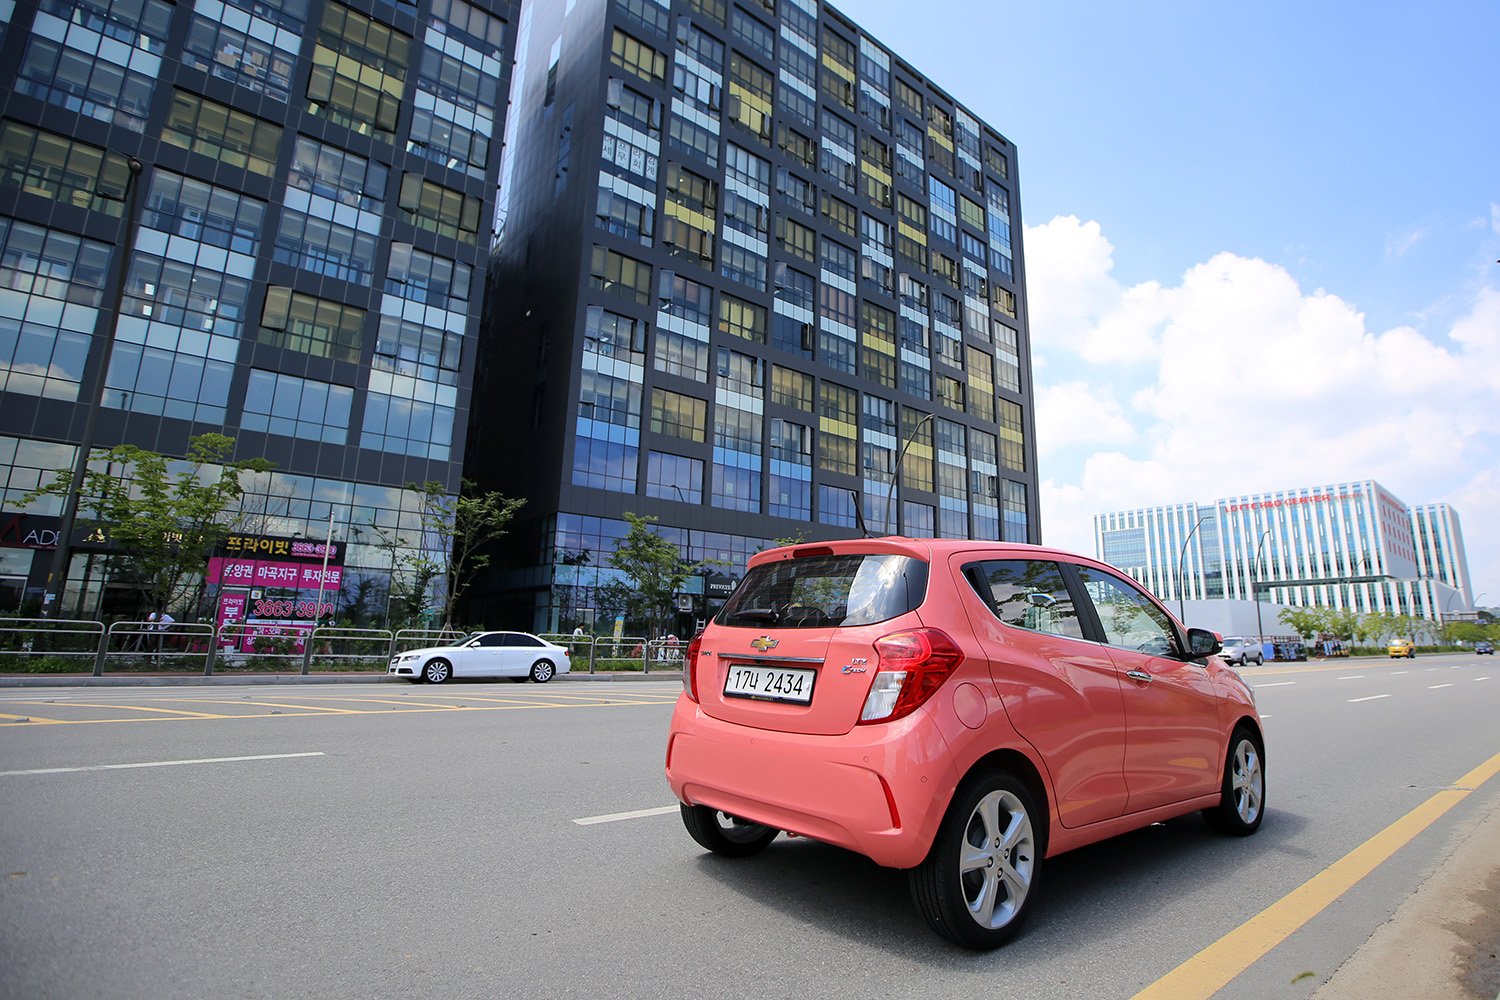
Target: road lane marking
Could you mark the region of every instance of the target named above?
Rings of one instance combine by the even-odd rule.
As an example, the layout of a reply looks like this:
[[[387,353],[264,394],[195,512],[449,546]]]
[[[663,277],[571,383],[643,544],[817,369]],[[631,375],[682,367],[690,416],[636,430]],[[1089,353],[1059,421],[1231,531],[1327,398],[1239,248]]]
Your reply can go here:
[[[1252,686],[1254,690],[1260,690],[1266,688],[1295,685],[1297,681],[1283,681],[1264,684],[1257,684]]]
[[[1362,679],[1367,675],[1346,675],[1336,678],[1340,680],[1357,679]]]
[[[1377,694],[1379,695],[1368,696],[1346,700],[1349,703],[1356,703],[1382,699],[1391,697],[1391,694]]]
[[[1401,671],[1393,671],[1391,675],[1396,676],[1404,675],[1408,673],[1408,671],[1403,670]]]
[[[326,755],[322,752],[302,752],[298,753],[260,755],[119,764],[113,764],[7,771],[0,772],[0,777],[53,774],[109,770],[148,768],[230,762],[239,762],[312,757]]]
[[[1483,676],[1479,677],[1473,679],[1476,681],[1487,681],[1491,678],[1488,676]]]
[[[1434,690],[1444,688],[1448,688],[1454,686],[1452,683],[1444,683],[1442,684],[1431,685],[1427,687],[1430,690]]]
[[[195,712],[181,710],[110,703],[88,703],[73,701],[68,701],[67,706],[148,712],[179,716],[209,719],[223,718],[223,714]]]
[[[24,715],[0,713],[0,720],[10,720],[6,722],[0,722],[0,725],[45,724],[66,724],[66,720],[38,717],[34,715]]]
[[[660,815],[679,811],[679,805],[675,805],[574,819],[574,823],[581,826],[585,826]]]
[[[1207,1000],[1383,864],[1477,788],[1500,773],[1500,754],[1494,756],[1433,796],[1243,924],[1211,944],[1135,995],[1134,1000]]]

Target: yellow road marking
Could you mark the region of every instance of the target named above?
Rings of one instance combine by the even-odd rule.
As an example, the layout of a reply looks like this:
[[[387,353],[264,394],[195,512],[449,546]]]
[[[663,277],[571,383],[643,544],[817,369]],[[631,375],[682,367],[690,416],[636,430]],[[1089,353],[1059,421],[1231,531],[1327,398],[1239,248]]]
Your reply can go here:
[[[97,719],[44,719],[33,716],[5,715],[0,712],[0,720],[29,718],[35,723],[66,725],[113,723],[181,722],[204,720],[223,721],[241,719],[281,717],[308,717],[346,715],[434,714],[440,712],[475,712],[508,711],[532,708],[559,709],[577,709],[669,703],[638,702],[621,700],[595,704],[581,703],[553,703],[533,701],[519,701],[486,705],[453,705],[429,707],[398,707],[387,710],[362,710],[262,702],[201,699],[172,699],[194,703],[297,709],[286,713],[230,713],[219,715],[199,713],[162,714],[155,716]],[[20,727],[30,723],[0,721],[0,728]],[[168,710],[147,710],[164,712]]]
[[[1377,868],[1478,787],[1500,772],[1500,752],[1461,777],[1452,787],[1440,791],[1290,893],[1136,994],[1133,1000],[1185,1000],[1212,996]]]
[[[116,704],[83,703],[69,700],[65,704],[69,706],[150,712],[172,715],[210,719],[223,718],[222,714],[193,712],[188,711],[130,705]]]
[[[65,724],[66,720],[43,718],[32,715],[20,715],[0,713],[0,719],[13,720],[5,725],[21,725],[34,723],[45,724]],[[27,720],[25,723],[20,720]]]

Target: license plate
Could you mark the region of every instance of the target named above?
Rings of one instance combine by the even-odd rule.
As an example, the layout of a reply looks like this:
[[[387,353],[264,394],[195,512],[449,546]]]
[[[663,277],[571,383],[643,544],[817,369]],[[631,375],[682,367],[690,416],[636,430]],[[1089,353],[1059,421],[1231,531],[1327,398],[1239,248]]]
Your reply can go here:
[[[738,664],[731,664],[728,668],[724,696],[805,704],[810,704],[816,671],[809,669],[800,669]]]

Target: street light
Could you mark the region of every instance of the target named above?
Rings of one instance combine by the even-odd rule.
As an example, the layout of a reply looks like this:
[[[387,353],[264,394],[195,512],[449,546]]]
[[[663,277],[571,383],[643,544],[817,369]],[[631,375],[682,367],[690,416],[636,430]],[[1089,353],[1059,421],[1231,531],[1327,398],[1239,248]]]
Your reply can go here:
[[[893,534],[890,514],[897,487],[899,483],[904,455],[914,441],[923,424],[934,419],[935,413],[927,413],[914,425],[911,431],[903,442],[896,459],[894,474],[883,511],[883,518],[888,534]]]
[[[1261,614],[1261,606],[1258,594],[1258,567],[1264,543],[1273,533],[1269,530],[1265,530],[1259,540],[1251,572],[1251,585],[1252,597],[1256,604],[1257,620],[1257,639],[1263,644],[1264,638]]]
[[[61,612],[71,549],[71,537],[92,448],[94,435],[115,339],[130,259],[133,254],[137,228],[135,224],[140,197],[139,177],[143,169],[143,161],[129,156],[123,238],[116,248],[118,252],[112,263],[114,291],[110,310],[101,317],[103,328],[99,357],[87,403],[86,417],[57,530],[57,540],[44,588],[41,617],[57,617]]]
[[[1213,514],[1201,514],[1184,541],[1179,558],[1179,573],[1177,582],[1179,590],[1179,619],[1185,619],[1185,556],[1191,539],[1203,522],[1211,518]]]

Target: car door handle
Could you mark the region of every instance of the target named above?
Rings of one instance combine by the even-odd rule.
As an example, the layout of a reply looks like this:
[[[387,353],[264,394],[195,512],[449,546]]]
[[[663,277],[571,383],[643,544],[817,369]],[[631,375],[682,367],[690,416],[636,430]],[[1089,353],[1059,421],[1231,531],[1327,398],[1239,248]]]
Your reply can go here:
[[[1130,670],[1126,672],[1126,676],[1133,680],[1148,683],[1153,680],[1153,676],[1145,671],[1137,670]]]

